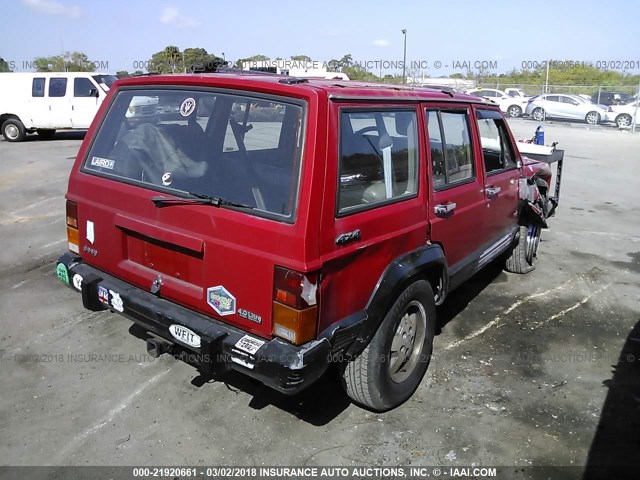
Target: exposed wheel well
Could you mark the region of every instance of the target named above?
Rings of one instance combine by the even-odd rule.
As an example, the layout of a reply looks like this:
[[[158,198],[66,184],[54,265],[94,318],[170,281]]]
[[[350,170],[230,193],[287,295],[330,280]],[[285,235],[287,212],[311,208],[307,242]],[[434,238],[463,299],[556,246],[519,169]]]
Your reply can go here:
[[[0,116],[0,127],[6,120],[13,119],[19,120],[21,119],[17,116],[13,114],[3,114],[1,115]]]

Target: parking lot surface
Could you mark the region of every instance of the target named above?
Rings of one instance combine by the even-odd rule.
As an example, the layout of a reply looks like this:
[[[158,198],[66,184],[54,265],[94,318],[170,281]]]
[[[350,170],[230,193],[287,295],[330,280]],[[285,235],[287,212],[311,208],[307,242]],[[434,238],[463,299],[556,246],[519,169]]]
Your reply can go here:
[[[331,374],[297,397],[285,397],[238,374],[212,379],[203,377],[191,366],[166,355],[154,360],[146,355],[144,342],[135,336],[131,322],[116,314],[84,311],[79,294],[63,286],[55,276],[55,260],[66,248],[64,205],[67,177],[83,135],[60,132],[51,142],[34,139],[16,145],[0,140],[0,238],[0,385],[0,463],[8,465],[504,465],[591,466],[606,459],[613,463],[632,462],[637,450],[640,351],[631,338],[640,336],[640,218],[637,213],[640,136],[611,129],[545,124],[546,142],[558,141],[566,154],[560,207],[549,231],[544,231],[536,271],[522,277],[490,267],[457,290],[440,310],[432,363],[417,393],[400,408],[378,415],[352,405]],[[537,123],[515,118],[509,122],[516,138],[532,138]]]

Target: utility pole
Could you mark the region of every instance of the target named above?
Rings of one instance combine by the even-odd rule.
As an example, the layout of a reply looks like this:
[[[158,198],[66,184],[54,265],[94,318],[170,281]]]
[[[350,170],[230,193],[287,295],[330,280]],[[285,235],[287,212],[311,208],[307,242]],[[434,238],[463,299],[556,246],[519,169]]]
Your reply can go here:
[[[402,29],[402,31],[404,38],[403,59],[403,69],[402,73],[403,79],[403,83],[407,84],[406,83],[406,53],[407,31],[406,29]]]

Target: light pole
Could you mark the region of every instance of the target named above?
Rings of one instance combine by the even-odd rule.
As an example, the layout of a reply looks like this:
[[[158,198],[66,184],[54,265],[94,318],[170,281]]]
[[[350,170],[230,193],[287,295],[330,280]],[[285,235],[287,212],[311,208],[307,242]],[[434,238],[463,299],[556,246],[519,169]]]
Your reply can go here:
[[[406,35],[407,31],[406,29],[402,29],[402,33],[404,37],[403,59],[403,69],[402,73],[403,79],[403,83],[406,83],[406,74],[405,76],[406,68]]]

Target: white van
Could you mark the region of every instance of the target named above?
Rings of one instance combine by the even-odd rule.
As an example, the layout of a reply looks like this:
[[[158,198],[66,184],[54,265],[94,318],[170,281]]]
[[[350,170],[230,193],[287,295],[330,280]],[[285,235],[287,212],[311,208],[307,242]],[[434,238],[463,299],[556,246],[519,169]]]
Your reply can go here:
[[[9,73],[0,73],[0,131],[8,142],[23,141],[27,133],[37,132],[42,139],[51,138],[57,129],[88,129],[108,90],[117,78],[113,75],[93,72],[38,72],[32,73],[13,72]]]

